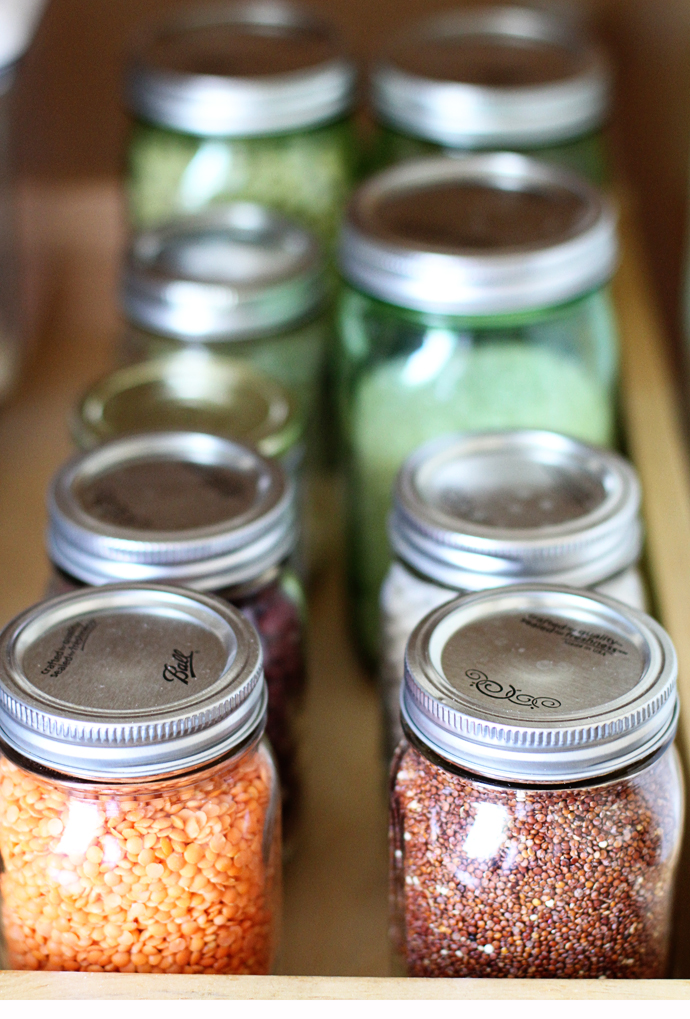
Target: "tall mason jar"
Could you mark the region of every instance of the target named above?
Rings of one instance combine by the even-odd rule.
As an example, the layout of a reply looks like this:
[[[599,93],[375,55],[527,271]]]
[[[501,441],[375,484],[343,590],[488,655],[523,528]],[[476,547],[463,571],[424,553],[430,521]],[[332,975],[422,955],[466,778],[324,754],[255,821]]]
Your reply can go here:
[[[9,623],[1,635],[0,696],[0,914],[12,969],[184,973],[268,973],[273,965],[280,914],[280,795],[270,749],[262,738],[267,702],[259,639],[250,622],[223,601],[171,587],[114,585],[65,595],[29,609]]]
[[[266,460],[250,448],[215,436],[189,432],[147,433],[119,439],[71,459],[55,474],[48,497],[48,552],[55,569],[50,592],[55,594],[89,585],[98,586],[115,582],[169,583],[217,595],[241,611],[260,634],[268,696],[267,733],[275,752],[281,781],[285,830],[291,832],[299,802],[298,733],[299,713],[305,686],[304,601],[301,586],[289,562],[299,533],[294,484],[275,461]]]
[[[417,977],[610,978],[658,979],[667,976],[675,879],[683,829],[683,782],[673,742],[677,721],[676,656],[668,635],[654,620],[609,598],[573,589],[528,585],[467,596],[432,612],[413,632],[408,646],[401,712],[406,733],[392,765],[390,831],[392,932],[396,950],[407,974]]]
[[[378,167],[439,151],[458,155],[477,150],[515,150],[570,168],[599,184],[607,178],[602,131],[610,106],[610,68],[603,51],[565,21],[546,11],[510,6],[447,12],[427,19],[398,35],[383,53],[372,74],[371,98],[378,127],[373,159]]]
[[[645,587],[638,565],[642,542],[639,481],[633,466],[618,455],[551,432],[517,430],[442,437],[424,445],[407,459],[396,480],[388,533],[394,557],[381,589],[380,686],[384,710],[386,752],[390,758],[402,735],[399,706],[406,643],[415,627],[430,611],[462,594],[494,587],[535,581],[591,588],[641,610],[648,608]]]
[[[151,32],[141,44],[130,66],[127,84],[128,105],[135,119],[129,145],[128,195],[131,220],[138,227],[149,227],[184,213],[198,212],[210,205],[241,199],[268,205],[310,227],[325,241],[333,242],[355,171],[354,137],[350,121],[356,80],[354,65],[344,55],[329,26],[299,6],[277,0],[255,0],[186,10]]]
[[[386,524],[394,478],[405,458],[424,442],[447,432],[531,428],[557,431],[597,445],[611,445],[616,439],[617,340],[614,313],[607,285],[617,258],[616,220],[606,198],[577,176],[513,153],[496,153],[457,160],[444,158],[415,161],[385,170],[360,187],[350,204],[341,241],[340,264],[346,284],[339,307],[339,400],[347,466],[350,588],[355,626],[363,649],[372,659],[376,654],[379,588],[389,564]]]

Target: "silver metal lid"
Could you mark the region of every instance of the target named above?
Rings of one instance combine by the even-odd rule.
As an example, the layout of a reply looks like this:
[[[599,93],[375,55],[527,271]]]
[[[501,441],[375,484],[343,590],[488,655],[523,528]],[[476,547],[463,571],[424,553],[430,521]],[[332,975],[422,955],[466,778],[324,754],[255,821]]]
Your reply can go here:
[[[71,428],[75,442],[81,449],[89,449],[108,440],[128,434],[156,431],[190,431],[210,433],[255,446],[262,455],[298,462],[305,425],[303,410],[280,384],[254,367],[248,360],[216,356],[204,349],[190,347],[174,355],[141,362],[118,369],[94,383],[81,399],[72,417]]]
[[[55,476],[48,495],[48,551],[53,562],[78,580],[93,585],[122,581],[176,583],[198,590],[215,590],[253,580],[285,559],[295,547],[298,529],[294,485],[278,463],[265,459],[252,449],[213,435],[188,432],[162,432],[123,437],[70,460]]]
[[[125,315],[139,328],[179,339],[193,341],[240,340],[280,330],[314,314],[324,303],[328,293],[325,270],[318,242],[307,231],[259,204],[238,202],[197,215],[181,218],[155,229],[145,231],[134,237],[126,258],[120,299]]]
[[[622,571],[637,560],[641,551],[640,486],[634,467],[618,455],[553,432],[520,430],[443,436],[423,445],[408,458],[398,474],[389,526],[391,546],[404,561],[426,577],[448,587],[469,591],[536,580],[582,587],[594,586]]]
[[[378,117],[404,132],[444,145],[461,148],[519,148],[553,144],[575,138],[600,127],[610,107],[610,66],[602,50],[576,33],[569,24],[543,11],[507,6],[476,10],[452,11],[425,20],[396,38],[372,74],[372,101]]]
[[[0,740],[35,764],[85,779],[122,781],[190,771],[223,755],[262,733],[267,702],[260,641],[252,625],[235,609],[218,599],[178,589],[148,585],[116,585],[87,589],[37,604],[9,622],[0,636]]]
[[[596,778],[629,767],[671,741],[677,724],[677,658],[668,634],[650,617],[603,596],[556,586],[525,585],[481,593],[452,601],[428,615],[413,632],[408,643],[401,703],[403,720],[424,744],[449,761],[490,778],[531,783],[572,782]]]
[[[442,157],[410,161],[376,174],[357,190],[348,208],[340,244],[340,265],[345,278],[365,292],[391,304],[425,312],[463,316],[511,313],[556,305],[582,295],[605,283],[612,275],[617,259],[616,217],[610,202],[598,191],[573,173],[514,153],[491,153],[455,159]]]
[[[127,100],[132,111],[144,120],[197,136],[260,136],[311,128],[344,116],[354,106],[356,68],[342,53],[329,25],[298,5],[277,0],[249,0],[245,2],[212,5],[182,14],[161,26],[141,45],[130,67],[127,83]]]

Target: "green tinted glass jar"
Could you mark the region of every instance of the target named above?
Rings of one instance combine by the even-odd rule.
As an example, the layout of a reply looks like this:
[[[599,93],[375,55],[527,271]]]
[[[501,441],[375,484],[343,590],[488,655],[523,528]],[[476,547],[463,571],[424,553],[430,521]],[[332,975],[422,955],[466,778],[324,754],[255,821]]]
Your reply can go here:
[[[356,628],[365,651],[375,657],[379,589],[388,565],[386,522],[394,477],[407,456],[422,443],[446,432],[541,427],[605,446],[615,442],[616,324],[606,284],[616,260],[615,220],[607,201],[580,177],[516,154],[500,153],[457,160],[442,158],[416,161],[381,172],[360,189],[351,203],[342,238],[340,261],[347,284],[340,303],[339,399],[347,461],[349,513],[349,574]]]
[[[354,99],[355,69],[342,53],[328,26],[300,8],[287,3],[258,1],[194,10],[162,26],[141,45],[130,68],[127,100],[135,121],[130,141],[128,188],[130,216],[136,226],[151,226],[182,213],[197,212],[212,204],[241,199],[266,203],[306,224],[326,240],[333,240],[354,174],[354,140],[349,119]]]
[[[372,101],[380,129],[373,158],[378,167],[442,150],[453,152],[500,149],[522,151],[570,168],[601,184],[606,177],[606,163],[601,130],[609,109],[610,74],[607,61],[600,49],[574,31],[571,26],[546,12],[512,6],[449,12],[429,19],[400,35],[386,51],[372,73]]]
[[[330,321],[325,310],[328,289],[320,246],[312,234],[264,206],[243,202],[174,220],[167,225],[140,232],[132,241],[126,259],[120,301],[127,325],[123,352],[126,360],[139,361],[191,350],[207,351],[218,356],[246,359],[286,388],[311,427],[312,446],[323,432],[316,420],[323,408],[322,393],[325,357]]]

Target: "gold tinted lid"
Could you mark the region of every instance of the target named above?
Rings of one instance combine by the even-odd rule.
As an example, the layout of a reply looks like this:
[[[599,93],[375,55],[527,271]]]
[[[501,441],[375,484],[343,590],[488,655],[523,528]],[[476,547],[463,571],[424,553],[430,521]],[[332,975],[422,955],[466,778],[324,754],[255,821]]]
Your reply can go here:
[[[303,431],[303,416],[284,388],[245,361],[215,357],[204,352],[191,351],[118,369],[95,383],[81,399],[72,418],[72,434],[77,445],[85,450],[122,435],[156,431],[191,431],[208,433],[250,444],[266,457],[282,457],[289,453],[301,439]]]

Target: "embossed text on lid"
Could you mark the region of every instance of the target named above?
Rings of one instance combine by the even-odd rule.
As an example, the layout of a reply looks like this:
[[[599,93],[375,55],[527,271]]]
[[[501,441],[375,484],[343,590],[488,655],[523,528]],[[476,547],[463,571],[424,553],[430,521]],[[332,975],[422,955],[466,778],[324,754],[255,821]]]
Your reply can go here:
[[[9,623],[0,637],[0,740],[38,765],[86,778],[112,778],[117,780],[189,770],[232,750],[261,730],[267,706],[260,644],[256,632],[239,612],[220,600],[175,588],[144,585],[112,585],[94,589],[90,588],[34,606]]]
[[[402,703],[403,719],[426,744],[451,761],[487,776],[529,782],[574,781],[611,773],[641,760],[672,737],[677,722],[676,655],[668,635],[654,620],[611,599],[574,589],[534,584],[486,592],[453,601],[427,616],[413,633],[408,644]]]

